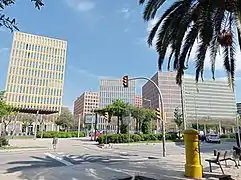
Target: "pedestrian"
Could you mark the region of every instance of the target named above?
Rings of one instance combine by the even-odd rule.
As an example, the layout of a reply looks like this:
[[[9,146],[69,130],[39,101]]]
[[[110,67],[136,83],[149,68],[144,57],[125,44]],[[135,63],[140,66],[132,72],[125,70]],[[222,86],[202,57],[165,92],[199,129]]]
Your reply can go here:
[[[56,137],[53,137],[53,143],[52,141],[53,149],[56,149],[57,144],[58,140]]]

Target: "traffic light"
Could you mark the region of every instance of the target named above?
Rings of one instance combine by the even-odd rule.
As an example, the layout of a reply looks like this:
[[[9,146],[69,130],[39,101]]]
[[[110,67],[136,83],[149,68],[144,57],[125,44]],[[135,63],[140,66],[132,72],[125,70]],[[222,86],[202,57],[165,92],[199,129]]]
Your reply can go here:
[[[159,108],[156,108],[156,116],[157,120],[161,120],[161,113]]]
[[[128,76],[126,75],[127,76],[123,76],[123,84],[124,88],[127,88],[128,86]]]
[[[108,112],[105,112],[104,116],[104,120],[107,121],[108,121]]]

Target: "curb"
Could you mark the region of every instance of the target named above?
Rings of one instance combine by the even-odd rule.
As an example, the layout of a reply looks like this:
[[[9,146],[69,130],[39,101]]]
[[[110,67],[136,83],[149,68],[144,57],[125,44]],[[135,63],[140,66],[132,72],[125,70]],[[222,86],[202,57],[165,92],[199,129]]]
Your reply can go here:
[[[26,148],[12,149],[4,149],[0,150],[0,154],[6,152],[14,152],[25,151],[29,151],[44,150],[51,150],[51,148],[41,147],[37,148]]]

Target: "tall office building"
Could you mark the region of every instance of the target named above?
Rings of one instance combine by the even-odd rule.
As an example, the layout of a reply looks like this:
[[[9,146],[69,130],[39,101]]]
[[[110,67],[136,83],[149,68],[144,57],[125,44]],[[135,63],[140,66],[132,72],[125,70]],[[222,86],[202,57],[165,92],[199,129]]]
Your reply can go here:
[[[29,109],[53,111],[60,111],[62,106],[62,101],[64,81],[64,74],[65,70],[66,58],[67,42],[63,40],[51,38],[19,32],[15,32],[13,38],[11,53],[6,84],[6,101],[13,106],[23,109]]]
[[[88,115],[93,115],[92,110],[99,108],[99,93],[97,92],[85,92],[75,100],[74,105],[74,116],[76,121],[79,117],[81,121],[81,126],[83,127],[85,120],[85,119],[87,116]]]
[[[234,94],[228,85],[227,81],[213,81],[206,80],[203,82],[200,81],[197,87],[195,80],[191,78],[183,77],[183,94],[184,112],[187,122],[191,122],[189,124],[198,122],[200,123],[204,123],[209,121],[213,121],[219,123],[219,121],[226,121],[235,122],[233,121],[235,118],[237,109],[235,101]],[[176,107],[182,109],[181,89],[176,83],[176,72],[157,72],[151,79],[159,86],[162,93],[164,105],[164,110],[167,114],[167,128],[174,128],[175,124],[173,120],[174,116],[174,111]],[[158,108],[158,93],[155,87],[148,81],[142,88],[142,95],[143,99],[147,99],[151,100],[151,104],[152,108]],[[146,101],[143,101],[143,107],[149,108],[150,103]]]
[[[176,78],[176,73],[172,72],[162,72],[158,71],[151,79],[158,85],[161,90],[163,98],[164,106],[164,110],[166,113],[167,124],[167,128],[175,128],[175,124],[173,120],[173,114],[174,110],[177,106],[181,108],[181,98],[180,93],[181,95],[181,91],[180,87],[176,84],[175,76]],[[148,82],[142,87],[142,98],[147,100],[143,100],[143,107],[148,108],[150,107],[150,103],[152,108],[158,108],[159,106],[158,96],[158,92],[154,85],[152,83]]]
[[[196,86],[195,80],[191,78],[184,78],[183,85],[185,113],[187,121],[202,121],[202,123],[206,121],[219,121],[223,122],[228,121],[231,123],[235,124],[235,120],[237,111],[237,108],[235,99],[234,94],[232,90],[229,86],[227,81],[221,80],[210,80],[200,81]]]
[[[237,112],[240,116],[241,114],[241,103],[237,103]]]
[[[129,81],[129,85],[128,88],[124,88],[122,82],[122,80],[113,80],[104,79],[100,80],[100,108],[103,108],[110,104],[112,104],[114,100],[119,99],[125,102],[130,104],[135,105],[135,99],[136,89],[135,82],[133,81]]]

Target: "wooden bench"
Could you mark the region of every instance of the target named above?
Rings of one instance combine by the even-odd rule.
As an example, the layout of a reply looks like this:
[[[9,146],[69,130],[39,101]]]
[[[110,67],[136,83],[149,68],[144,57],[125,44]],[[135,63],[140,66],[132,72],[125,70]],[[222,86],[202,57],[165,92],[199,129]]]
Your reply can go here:
[[[237,162],[236,161],[233,157],[233,151],[223,151],[221,152],[217,152],[216,157],[211,159],[206,159],[205,161],[209,162],[210,173],[211,171],[212,173],[212,164],[215,164],[219,165],[220,168],[223,174],[224,174],[223,168],[222,167],[221,162],[225,161],[225,165],[227,166],[227,161],[229,160],[234,162],[236,167],[238,168]]]

